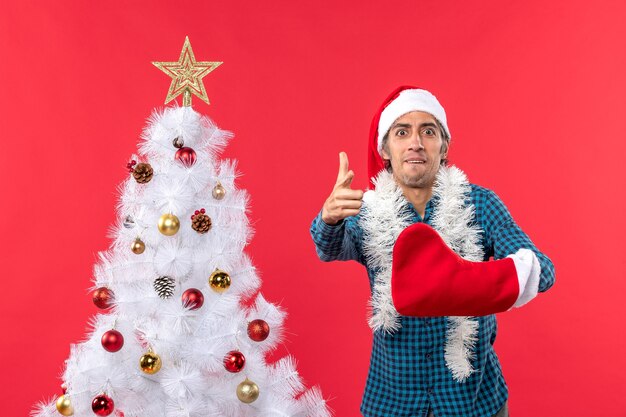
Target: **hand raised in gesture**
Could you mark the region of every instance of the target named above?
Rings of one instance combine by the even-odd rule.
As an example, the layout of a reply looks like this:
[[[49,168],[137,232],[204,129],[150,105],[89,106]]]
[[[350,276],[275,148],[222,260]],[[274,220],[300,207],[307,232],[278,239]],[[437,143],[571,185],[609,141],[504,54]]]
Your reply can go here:
[[[354,172],[348,169],[348,158],[345,152],[340,152],[339,156],[340,160],[338,176],[332,192],[325,202],[322,211],[322,219],[325,223],[333,225],[336,224],[344,218],[358,214],[362,205],[363,191],[351,189],[351,183],[354,177]]]

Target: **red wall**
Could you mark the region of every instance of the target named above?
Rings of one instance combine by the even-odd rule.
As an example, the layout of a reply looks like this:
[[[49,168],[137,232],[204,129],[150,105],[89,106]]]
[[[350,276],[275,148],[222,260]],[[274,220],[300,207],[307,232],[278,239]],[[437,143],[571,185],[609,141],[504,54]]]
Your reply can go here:
[[[107,229],[114,221],[117,184],[126,176],[125,164],[152,109],[163,102],[170,82],[150,61],[176,60],[187,34],[199,60],[224,60],[224,64],[205,78],[211,106],[195,101],[197,109],[237,135],[224,155],[237,158],[243,175],[238,183],[252,194],[251,219],[258,232],[248,249],[264,280],[262,293],[288,310],[288,340],[280,352],[293,354],[307,383],[320,385],[339,417],[357,416],[368,365],[371,335],[364,321],[369,290],[364,270],[356,264],[319,263],[307,230],[336,179],[338,151],[346,150],[356,175],[355,186],[366,187],[366,138],[372,116],[380,101],[398,84],[416,84],[434,92],[446,108],[452,134],[451,161],[467,172],[471,181],[495,190],[533,241],[555,262],[556,287],[521,309],[500,315],[497,349],[511,393],[510,406],[513,416],[626,416],[625,294],[624,247],[624,114],[626,110],[626,8],[623,2],[539,1],[427,2],[423,1],[351,2],[288,1],[272,2],[71,2],[16,1],[0,5],[0,141],[1,279],[0,304],[3,416],[26,415],[34,402],[60,393],[58,377],[71,343],[81,340],[94,308],[87,293],[96,252],[108,247]]]

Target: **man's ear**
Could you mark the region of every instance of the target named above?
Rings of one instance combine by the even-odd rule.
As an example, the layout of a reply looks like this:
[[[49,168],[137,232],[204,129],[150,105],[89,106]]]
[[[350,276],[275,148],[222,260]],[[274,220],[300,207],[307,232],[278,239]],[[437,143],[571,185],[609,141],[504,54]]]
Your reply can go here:
[[[381,151],[381,155],[383,160],[389,160],[391,159],[389,154],[387,153],[386,149],[383,148]]]
[[[449,150],[449,142],[445,143],[444,141],[440,150],[441,155],[441,159],[447,159],[447,157]]]

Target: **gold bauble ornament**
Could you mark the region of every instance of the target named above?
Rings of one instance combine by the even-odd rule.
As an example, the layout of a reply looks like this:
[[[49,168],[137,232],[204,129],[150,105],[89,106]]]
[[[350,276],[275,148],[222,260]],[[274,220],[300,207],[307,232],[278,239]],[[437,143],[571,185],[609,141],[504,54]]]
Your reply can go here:
[[[142,254],[145,250],[145,244],[141,239],[137,238],[136,238],[134,242],[132,243],[131,248],[132,252],[137,255]]]
[[[161,358],[156,354],[150,351],[145,354],[141,356],[139,363],[142,371],[147,374],[154,374],[158,372],[161,368],[162,364]]]
[[[228,273],[218,269],[216,269],[211,275],[208,281],[210,286],[214,291],[218,293],[222,293],[230,287],[231,283],[231,279]]]
[[[249,404],[255,401],[259,396],[259,386],[247,378],[237,386],[237,395],[238,399],[244,403]]]
[[[225,196],[226,192],[225,188],[218,182],[215,186],[212,191],[212,195],[214,199],[218,200],[222,200]]]
[[[73,407],[70,401],[69,396],[64,394],[59,397],[56,402],[56,408],[59,413],[64,416],[72,416],[74,412]]]
[[[177,233],[180,227],[180,222],[178,218],[174,215],[170,213],[162,215],[159,219],[158,224],[158,228],[161,233],[167,236],[171,236]]]

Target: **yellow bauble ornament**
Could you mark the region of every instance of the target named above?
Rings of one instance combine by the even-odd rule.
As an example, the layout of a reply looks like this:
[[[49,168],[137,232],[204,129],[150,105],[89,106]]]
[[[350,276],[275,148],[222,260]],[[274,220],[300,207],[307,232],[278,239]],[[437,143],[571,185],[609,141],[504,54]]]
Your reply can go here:
[[[62,415],[65,416],[72,416],[74,412],[73,407],[68,396],[66,395],[62,395],[57,399],[56,404],[57,411]]]
[[[142,254],[145,250],[145,244],[143,241],[138,238],[136,238],[136,240],[132,243],[131,248],[132,252],[135,254]]]
[[[212,196],[217,200],[221,200],[225,197],[226,191],[224,187],[218,182],[215,186],[212,191]]]
[[[214,291],[218,293],[222,293],[230,287],[231,283],[231,279],[228,273],[218,269],[216,269],[211,275],[208,281],[210,286]]]
[[[147,374],[154,374],[158,372],[161,368],[162,364],[161,358],[156,354],[150,351],[149,351],[140,358],[139,364],[142,371]]]
[[[167,236],[171,236],[177,233],[180,227],[180,222],[178,218],[174,215],[169,213],[162,215],[159,219],[158,224],[158,228],[161,233]]]
[[[238,399],[244,403],[249,404],[255,401],[259,396],[259,389],[258,385],[246,378],[246,380],[241,383],[237,386],[237,395]]]

